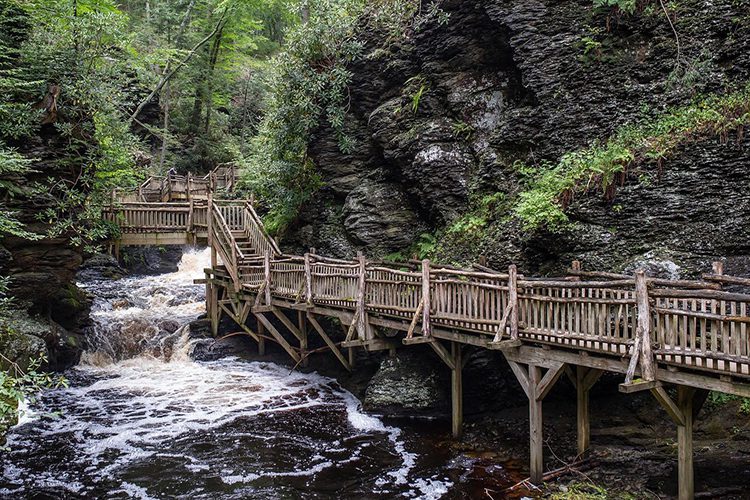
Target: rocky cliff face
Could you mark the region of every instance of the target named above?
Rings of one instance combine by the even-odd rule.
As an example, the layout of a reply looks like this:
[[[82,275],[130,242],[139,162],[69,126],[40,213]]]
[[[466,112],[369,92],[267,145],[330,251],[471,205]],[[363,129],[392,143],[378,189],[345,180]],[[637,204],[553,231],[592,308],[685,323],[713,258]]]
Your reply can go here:
[[[29,310],[31,314],[42,318],[19,323],[19,325],[49,323],[44,335],[37,335],[36,330],[31,328],[30,334],[45,339],[49,353],[50,367],[55,368],[64,368],[76,363],[83,347],[81,338],[77,335],[87,323],[90,302],[86,294],[75,285],[75,276],[83,259],[81,250],[72,246],[64,235],[58,238],[46,238],[33,241],[8,236],[0,240],[0,275],[11,277],[10,291],[17,301],[17,305]],[[36,184],[45,185],[51,178],[57,182],[73,184],[80,175],[81,164],[70,160],[67,140],[58,133],[52,125],[44,125],[39,134],[29,138],[21,144],[9,143],[25,156],[36,160],[32,171],[22,179],[17,179],[17,184],[27,188],[28,195],[10,198],[6,204],[9,210],[14,211],[27,230],[39,234],[45,234],[50,227],[47,223],[38,219],[38,214],[48,207],[55,206],[56,201],[45,189],[32,189]]]
[[[327,185],[303,212],[301,221],[287,237],[286,245],[299,248],[316,247],[322,253],[347,256],[359,249],[378,255],[406,248],[423,233],[441,229],[469,210],[472,201],[486,193],[501,193],[495,198],[510,206],[525,182],[516,162],[532,165],[558,161],[562,154],[605,139],[622,126],[655,116],[668,107],[685,103],[696,95],[717,92],[746,83],[750,74],[750,11],[745,3],[723,0],[710,3],[692,0],[673,5],[669,14],[677,36],[658,2],[641,2],[643,9],[631,16],[608,11],[595,12],[590,1],[444,0],[439,5],[451,16],[447,25],[429,25],[406,40],[385,46],[376,32],[371,34],[366,56],[352,67],[350,130],[359,143],[352,154],[341,154],[331,129],[321,127],[309,147]],[[457,242],[443,241],[443,258],[469,261],[485,254],[493,266],[503,267],[513,260],[529,273],[558,272],[578,257],[587,268],[626,269],[645,261],[657,262],[665,273],[688,275],[703,269],[714,258],[727,257],[727,272],[750,273],[747,242],[750,225],[747,166],[750,161],[749,139],[739,136],[725,144],[714,138],[691,143],[659,168],[643,164],[609,201],[596,192],[579,198],[568,210],[576,228],[559,234],[523,230],[505,211],[495,215],[480,234]]]

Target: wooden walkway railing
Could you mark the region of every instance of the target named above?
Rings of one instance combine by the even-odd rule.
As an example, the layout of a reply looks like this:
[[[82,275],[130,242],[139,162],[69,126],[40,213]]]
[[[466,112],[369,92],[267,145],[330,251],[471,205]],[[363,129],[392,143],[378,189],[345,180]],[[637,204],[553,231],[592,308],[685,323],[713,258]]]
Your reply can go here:
[[[359,319],[371,314],[414,322],[408,337],[418,334],[429,337],[432,327],[453,330],[471,335],[472,343],[492,348],[507,340],[521,340],[634,358],[642,369],[644,363],[674,365],[750,378],[750,279],[726,276],[719,272],[705,275],[702,280],[670,280],[649,278],[639,272],[632,276],[571,270],[568,276],[560,278],[529,278],[517,274],[512,265],[507,272],[459,269],[422,262],[396,263],[333,259],[311,254],[301,256],[283,255],[248,201],[194,200],[187,202],[154,203],[138,202],[121,203],[105,212],[104,217],[118,223],[123,233],[151,234],[181,232],[204,236],[220,256],[237,290],[256,291],[263,287],[271,297],[354,312]],[[364,341],[372,339],[360,325],[359,338]],[[648,369],[641,377],[652,378]],[[728,286],[739,291],[723,290]]]
[[[647,277],[641,269],[632,276],[611,273],[582,271],[577,261],[563,278],[536,278],[519,275],[514,265],[501,272],[481,266],[465,270],[421,260],[399,263],[367,260],[363,255],[351,260],[333,259],[310,253],[301,256],[283,254],[248,201],[214,200],[209,193],[208,199],[166,203],[129,202],[113,204],[104,216],[118,223],[124,235],[155,235],[178,232],[206,239],[212,250],[212,266],[206,273],[207,310],[216,334],[221,314],[229,315],[263,350],[266,337],[278,342],[297,363],[304,363],[308,353],[306,327],[312,325],[347,370],[352,368],[351,348],[393,348],[393,339],[381,337],[375,327],[386,327],[404,332],[402,344],[428,344],[451,369],[453,434],[460,435],[462,344],[501,350],[530,401],[531,478],[540,481],[543,470],[541,402],[561,375],[567,372],[578,392],[579,453],[585,452],[589,441],[588,391],[605,369],[626,375],[621,391],[650,390],[678,426],[680,499],[692,497],[692,420],[709,389],[750,397],[750,278],[724,276],[720,263],[698,280],[670,280]],[[344,328],[345,340],[336,343],[320,325],[315,314],[338,318]],[[276,328],[282,323],[300,343],[297,349]],[[678,384],[677,401],[662,387],[663,382]],[[257,332],[246,325],[250,314],[257,318]],[[298,327],[289,320],[288,311],[298,313]],[[349,360],[340,352],[349,347]],[[450,351],[439,341],[450,341]]]
[[[134,190],[113,190],[111,195],[112,205],[116,202],[123,203],[143,202],[149,203],[189,201],[193,199],[207,199],[209,194],[221,190],[232,192],[236,186],[238,170],[236,166],[232,163],[218,166],[211,172],[202,177],[197,177],[189,173],[185,175],[151,176]]]

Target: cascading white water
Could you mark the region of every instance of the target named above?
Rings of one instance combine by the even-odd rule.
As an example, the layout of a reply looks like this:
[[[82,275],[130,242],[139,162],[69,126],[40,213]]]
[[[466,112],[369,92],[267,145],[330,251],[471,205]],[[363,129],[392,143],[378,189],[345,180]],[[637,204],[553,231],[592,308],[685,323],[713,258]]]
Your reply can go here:
[[[1,457],[0,497],[53,496],[163,498],[183,497],[198,498],[393,496],[436,498],[445,493],[450,484],[439,470],[415,471],[420,457],[408,451],[400,430],[360,411],[358,401],[331,379],[314,374],[301,374],[271,363],[227,359],[211,362],[195,362],[187,355],[190,345],[185,325],[204,311],[204,287],[191,283],[208,263],[208,251],[187,251],[177,273],[152,277],[137,277],[82,284],[96,296],[92,314],[95,330],[90,347],[79,366],[67,373],[71,387],[45,393],[27,418],[8,435],[10,452]],[[60,418],[46,416],[60,410]]]

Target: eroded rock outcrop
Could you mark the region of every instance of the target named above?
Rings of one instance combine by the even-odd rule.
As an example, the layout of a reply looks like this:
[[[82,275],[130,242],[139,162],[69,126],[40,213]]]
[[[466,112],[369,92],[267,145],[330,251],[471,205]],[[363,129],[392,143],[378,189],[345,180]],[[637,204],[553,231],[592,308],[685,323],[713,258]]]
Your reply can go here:
[[[745,85],[750,75],[750,16],[746,6],[727,0],[706,4],[693,0],[669,7],[680,41],[679,60],[675,36],[661,8],[647,3],[634,16],[594,10],[590,1],[444,0],[438,3],[451,16],[447,25],[429,24],[408,38],[384,46],[378,33],[370,33],[365,56],[352,66],[350,134],[358,140],[354,152],[342,155],[330,128],[322,126],[309,146],[326,186],[304,210],[299,224],[287,238],[287,245],[323,249],[337,255],[349,255],[362,248],[372,255],[402,249],[422,231],[439,231],[469,209],[473,199],[488,193],[499,193],[506,209],[494,215],[476,238],[446,245],[443,258],[471,261],[484,254],[493,266],[503,267],[513,260],[526,272],[555,274],[579,258],[587,268],[626,270],[636,261],[667,261],[680,276],[700,273],[712,259],[726,257],[728,272],[748,274],[747,244],[750,228],[748,205],[748,138],[740,135],[722,143],[718,137],[703,137],[683,147],[660,167],[645,164],[617,189],[613,199],[605,200],[596,190],[575,200],[568,210],[575,227],[557,234],[525,230],[509,214],[514,200],[527,182],[517,162],[532,166],[557,162],[562,154],[605,140],[622,126],[652,119],[669,107],[689,103],[693,97]],[[366,197],[389,192],[388,202],[363,203]]]

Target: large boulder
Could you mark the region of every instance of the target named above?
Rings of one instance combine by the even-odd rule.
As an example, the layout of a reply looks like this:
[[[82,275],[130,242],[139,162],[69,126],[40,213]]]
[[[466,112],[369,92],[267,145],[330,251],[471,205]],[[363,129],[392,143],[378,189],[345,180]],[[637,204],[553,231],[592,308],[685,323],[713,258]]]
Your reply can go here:
[[[410,351],[398,351],[395,356],[383,358],[378,370],[369,382],[363,403],[364,408],[369,411],[390,416],[408,416],[446,413],[451,404],[447,390],[446,371],[439,361],[424,356],[419,353]]]
[[[174,246],[152,247],[124,247],[121,252],[121,260],[127,271],[133,274],[144,275],[154,275],[172,273],[177,271],[183,254],[183,248],[179,246]]]

